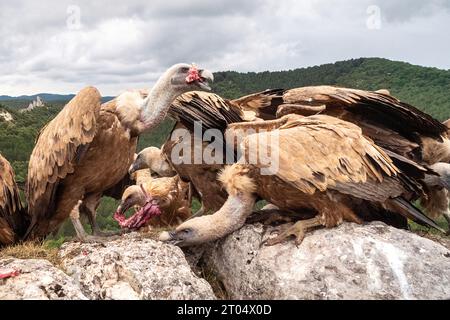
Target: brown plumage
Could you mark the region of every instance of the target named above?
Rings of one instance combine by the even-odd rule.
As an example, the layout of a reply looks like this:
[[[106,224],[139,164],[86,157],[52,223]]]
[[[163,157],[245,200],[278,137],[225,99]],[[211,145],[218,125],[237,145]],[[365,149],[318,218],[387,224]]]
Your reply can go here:
[[[132,163],[138,137],[130,135],[130,130],[125,123],[122,123],[117,115],[117,105],[114,101],[101,105],[101,96],[95,88],[90,87],[82,90],[41,132],[30,159],[27,188],[27,196],[30,214],[32,221],[28,234],[29,238],[43,237],[56,230],[67,218],[80,199],[89,203],[94,212],[104,191],[114,186],[126,175],[128,167]]]
[[[332,117],[322,115],[307,117],[291,115],[269,122],[241,123],[229,126],[228,132],[235,130],[248,128],[270,130],[249,135],[242,140],[241,149],[244,159],[246,154],[259,152],[249,146],[267,147],[272,154],[278,150],[278,168],[272,175],[263,175],[261,169],[266,167],[263,162],[250,163],[246,161],[227,167],[219,177],[228,192],[228,199],[221,209],[213,215],[194,218],[180,225],[174,232],[161,234],[161,240],[172,241],[181,245],[192,245],[219,238],[241,227],[252,210],[255,201],[259,196],[283,210],[292,210],[313,209],[317,215],[310,220],[301,221],[272,241],[273,244],[291,235],[297,236],[297,242],[301,241],[306,228],[319,225],[330,227],[336,226],[343,221],[362,222],[358,214],[358,207],[360,202],[376,203],[386,209],[429,224],[438,227],[434,222],[421,213],[402,197],[414,192],[415,186],[402,179],[402,174],[390,157],[371,141],[363,137],[361,129],[355,125]],[[266,138],[274,133],[278,134],[278,141]],[[261,141],[269,141],[265,146]]]
[[[442,124],[427,114],[408,104],[400,101],[389,94],[388,90],[380,90],[375,92],[353,89],[328,86],[314,86],[284,90],[271,90],[254,94],[254,96],[264,95],[263,104],[252,104],[236,101],[240,107],[266,120],[292,113],[307,116],[315,114],[324,114],[336,117],[356,124],[362,128],[364,135],[368,136],[379,146],[390,152],[390,156],[395,158],[404,157],[422,165],[433,165],[437,163],[447,163],[442,180],[450,180],[450,177],[445,173],[450,172],[450,140],[447,125]],[[445,203],[430,205],[430,201],[438,201],[445,198],[435,196],[436,189],[440,189],[446,182],[442,181],[435,185],[429,185],[426,194],[421,201],[427,204],[427,211],[431,216],[448,215],[447,211],[436,211],[437,208],[445,208]]]
[[[132,207],[139,209],[145,205],[147,196],[149,196],[158,203],[161,213],[159,216],[153,217],[145,224],[150,227],[159,227],[176,226],[191,216],[190,202],[191,203],[189,183],[183,182],[178,175],[171,177],[164,177],[156,178],[148,177],[146,173],[144,177],[138,177],[141,183],[140,185],[134,185],[129,187],[124,191],[121,202],[119,206],[118,213],[120,214]],[[139,176],[139,172],[144,170],[140,170],[136,172]]]
[[[28,217],[24,211],[20,199],[19,190],[15,181],[15,177],[13,169],[8,161],[0,154],[0,246],[14,243],[20,239],[25,231],[28,223]]]
[[[193,187],[194,194],[201,200],[202,206],[198,214],[213,212],[217,210],[222,206],[226,199],[226,193],[222,186],[217,182],[217,174],[223,168],[223,164],[218,164],[194,163],[193,158],[196,152],[193,148],[198,147],[202,148],[198,153],[203,154],[204,148],[208,145],[207,141],[200,145],[194,143],[194,121],[202,121],[202,128],[201,135],[208,129],[217,129],[224,133],[229,123],[239,122],[243,121],[243,116],[239,108],[231,101],[222,98],[215,94],[204,92],[190,92],[182,95],[175,100],[169,111],[169,115],[177,121],[177,123],[168,139],[162,148],[163,152],[168,160],[179,175],[182,180],[191,182]],[[171,156],[175,147],[180,148],[185,143],[189,144],[191,148],[191,163],[173,164]],[[171,140],[172,133],[178,129],[187,129],[191,134],[187,139]]]
[[[80,239],[89,239],[79,220],[79,212],[87,212],[95,234],[100,234],[95,221],[95,211],[103,194],[109,190],[116,195],[115,185],[122,184],[134,157],[138,135],[155,127],[164,119],[173,100],[182,93],[201,88],[208,88],[205,80],[212,80],[212,73],[207,70],[200,70],[193,66],[185,64],[177,64],[168,69],[160,78],[144,98],[140,91],[127,91],[108,103],[101,104],[101,96],[95,88],[89,87],[79,92],[47,126],[43,128],[38,138],[29,163],[27,194],[30,215],[32,220],[26,236],[30,238],[41,238],[54,231],[70,216]]]
[[[448,145],[447,127],[427,114],[408,104],[400,101],[384,92],[376,92],[328,86],[314,86],[287,90],[267,91],[254,94],[266,96],[265,104],[239,104],[243,109],[253,111],[257,116],[266,120],[292,113],[306,116],[319,113],[333,116],[356,124],[362,128],[364,134],[375,141],[377,145],[414,160],[431,164],[450,161],[450,149]],[[441,152],[435,152],[437,148]]]

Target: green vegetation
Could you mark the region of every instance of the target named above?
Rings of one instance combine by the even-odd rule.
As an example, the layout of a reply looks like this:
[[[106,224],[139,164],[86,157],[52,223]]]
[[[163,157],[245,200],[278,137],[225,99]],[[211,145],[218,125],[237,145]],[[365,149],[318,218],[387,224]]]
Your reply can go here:
[[[335,85],[370,90],[387,89],[395,96],[402,100],[411,104],[441,120],[450,119],[450,71],[436,69],[417,66],[406,63],[377,58],[361,58],[317,66],[280,72],[240,73],[229,71],[216,73],[214,88],[217,93],[227,98],[236,98],[246,94],[272,88],[290,88],[314,85]]]
[[[236,98],[250,93],[272,88],[289,88],[313,85],[336,85],[370,90],[387,89],[395,96],[419,108],[440,120],[450,119],[450,71],[421,67],[402,62],[398,62],[375,58],[362,58],[318,66],[287,71],[253,73],[241,73],[229,71],[215,73],[216,81],[213,86],[215,92],[226,98]],[[36,137],[40,129],[60,111],[66,101],[52,101],[48,106],[37,108],[29,112],[21,113],[17,110],[21,107],[26,107],[30,101],[14,100],[0,102],[0,112],[4,110],[10,113],[14,117],[14,122],[7,122],[0,118],[0,152],[13,164],[20,187],[24,187],[29,157],[33,148]],[[138,149],[153,145],[158,147],[164,142],[173,126],[173,121],[167,120],[151,133],[141,136],[139,142]],[[98,212],[99,227],[106,230],[114,230],[118,227],[111,215],[117,207],[117,202],[110,198],[105,198],[100,205]],[[68,222],[59,232],[58,240],[51,243],[52,246],[59,246],[64,236],[73,234],[73,228]],[[193,207],[198,208],[200,203],[195,202]]]

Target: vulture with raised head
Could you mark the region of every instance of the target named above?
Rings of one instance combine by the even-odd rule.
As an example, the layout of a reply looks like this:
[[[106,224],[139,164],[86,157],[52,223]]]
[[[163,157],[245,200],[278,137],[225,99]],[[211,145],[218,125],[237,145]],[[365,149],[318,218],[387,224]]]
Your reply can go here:
[[[19,189],[15,181],[15,177],[13,169],[8,161],[0,154],[0,246],[12,244],[21,239],[25,232],[28,225],[28,217],[21,203]]]
[[[56,230],[70,216],[80,240],[99,240],[96,236],[101,235],[96,223],[95,212],[102,195],[119,183],[127,174],[128,169],[133,161],[138,137],[141,133],[152,129],[164,119],[173,100],[184,92],[201,89],[210,90],[207,81],[213,81],[212,73],[187,64],[175,64],[164,73],[144,98],[139,91],[126,92],[109,102],[101,104],[101,97],[98,91],[91,87],[83,89],[69,102],[57,116],[42,129],[30,159],[27,186],[28,211],[32,220],[26,234],[26,238],[41,238]],[[86,213],[90,219],[94,235],[88,235],[81,224],[79,218],[80,211]]]
[[[160,233],[160,240],[184,246],[198,244],[218,239],[240,228],[253,209],[256,199],[261,198],[286,211],[303,211],[312,214],[308,219],[299,221],[275,238],[270,240],[269,244],[278,243],[293,235],[300,244],[307,229],[318,226],[334,227],[345,221],[361,223],[360,211],[364,204],[368,202],[392,215],[400,214],[419,222],[440,229],[437,225],[404,198],[412,199],[422,192],[417,181],[401,172],[388,155],[372,141],[364,137],[360,127],[353,124],[330,116],[320,115],[305,117],[292,114],[273,121],[242,123],[230,125],[227,134],[235,135],[235,131],[248,132],[240,144],[241,157],[237,163],[225,168],[219,177],[228,193],[228,198],[223,207],[214,214],[193,218],[183,223],[173,231]],[[277,154],[277,169],[271,174],[263,173],[262,169],[267,168],[267,161],[260,158],[252,162],[248,157],[259,153],[263,147],[263,154]],[[423,169],[417,166],[418,176]]]

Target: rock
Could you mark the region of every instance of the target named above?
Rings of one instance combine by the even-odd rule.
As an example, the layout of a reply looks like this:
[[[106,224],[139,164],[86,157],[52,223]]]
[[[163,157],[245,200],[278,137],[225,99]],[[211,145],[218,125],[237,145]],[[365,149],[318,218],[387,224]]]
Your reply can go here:
[[[260,224],[247,225],[225,238],[216,242],[205,251],[204,263],[212,269],[223,283],[231,299],[450,299],[450,251],[442,245],[409,232],[391,227],[379,222],[363,225],[345,223],[334,229],[321,229],[308,233],[300,246],[296,246],[293,241],[273,246],[266,246],[261,244],[269,235],[273,228],[264,227]]]
[[[72,276],[80,285],[85,295],[92,299],[215,299],[212,289],[207,281],[196,276],[190,268],[180,248],[149,239],[141,238],[135,233],[122,236],[119,240],[112,241],[104,244],[98,243],[93,244],[72,242],[63,245],[60,251],[62,263],[68,274]]]
[[[2,120],[6,122],[10,122],[14,120],[11,114],[5,110],[0,110],[0,120]]]
[[[62,271],[53,266],[50,262],[40,259],[24,259],[6,258],[0,260],[0,274],[6,274],[15,271],[19,271],[17,275],[12,277],[6,278],[0,280],[0,300],[34,299],[45,300],[58,300],[81,299],[87,299],[71,277],[67,275]]]

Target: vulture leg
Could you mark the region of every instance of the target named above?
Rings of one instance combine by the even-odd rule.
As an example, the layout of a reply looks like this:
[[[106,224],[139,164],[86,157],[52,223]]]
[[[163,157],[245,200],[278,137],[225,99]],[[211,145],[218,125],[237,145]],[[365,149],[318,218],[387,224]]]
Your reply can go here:
[[[305,234],[307,230],[316,227],[324,225],[320,216],[315,217],[307,220],[301,220],[293,224],[293,225],[276,237],[267,241],[265,245],[271,246],[285,241],[292,236],[295,236],[296,240],[295,242],[297,246],[304,240]]]
[[[78,238],[82,241],[88,237],[88,235],[85,230],[80,220],[80,214],[79,210],[82,202],[80,199],[78,202],[72,210],[70,214],[70,218],[75,229]]]
[[[70,217],[78,238],[80,242],[104,242],[106,238],[102,237],[99,237],[87,234],[80,220],[80,209],[82,206],[83,201],[79,200],[78,202],[72,210],[70,214]]]
[[[96,217],[96,211],[101,199],[102,194],[100,192],[96,194],[90,194],[86,196],[83,200],[82,206],[80,208],[83,213],[87,215],[90,224],[92,228],[92,235],[99,237],[110,237],[115,236],[121,234],[121,232],[107,232],[101,231],[98,225]]]

